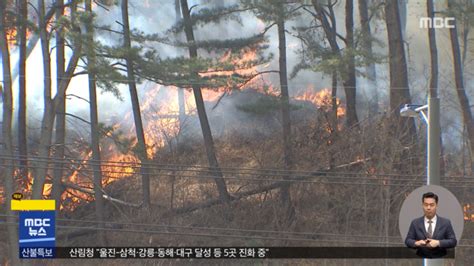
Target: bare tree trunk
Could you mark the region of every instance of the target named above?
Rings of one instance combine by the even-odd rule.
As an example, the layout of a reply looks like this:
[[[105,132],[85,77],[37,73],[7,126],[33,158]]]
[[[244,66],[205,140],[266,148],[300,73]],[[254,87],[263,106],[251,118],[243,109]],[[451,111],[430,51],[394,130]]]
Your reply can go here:
[[[54,168],[53,177],[52,198],[56,200],[56,209],[59,210],[61,203],[61,195],[63,191],[61,180],[64,170],[62,169],[66,166],[64,162],[65,144],[65,133],[66,135],[65,126],[65,110],[66,106],[65,97],[65,93],[61,94],[62,95],[57,94],[59,103],[56,112],[56,121],[55,144],[55,151],[54,156],[57,161]],[[62,35],[62,29],[58,28],[56,31],[56,60],[57,92],[60,91],[59,87],[64,76],[65,72],[65,41]],[[56,22],[64,15],[64,0],[56,0],[56,2],[59,6],[56,11]]]
[[[99,222],[98,226],[97,240],[100,246],[105,244],[105,234],[99,229],[103,227],[102,223],[104,220],[104,204],[102,186],[101,158],[99,145],[100,137],[98,121],[98,113],[96,89],[96,75],[95,56],[93,34],[94,34],[93,27],[92,7],[91,0],[85,0],[85,9],[89,16],[86,26],[87,36],[87,47],[86,52],[88,68],[88,73],[90,105],[91,136],[92,160],[93,158],[92,166],[94,175],[93,179],[94,185],[94,194],[96,218]]]
[[[149,162],[146,146],[146,142],[144,132],[139,102],[135,80],[133,61],[128,55],[126,59],[127,72],[127,76],[131,100],[138,145],[138,155],[142,163],[140,170],[142,178],[143,203],[144,207],[148,207],[150,203],[150,186],[149,171],[147,165]],[[128,0],[122,0],[121,8],[122,12],[122,19],[124,35],[124,47],[127,51],[131,50],[130,28],[128,14]]]
[[[280,94],[282,116],[283,138],[283,156],[284,168],[288,171],[292,169],[292,165],[291,128],[290,110],[289,97],[289,92],[287,76],[286,39],[284,18],[279,18],[277,22],[278,31],[279,47],[279,75],[281,91],[281,96]],[[281,200],[286,207],[291,206],[290,183],[286,183],[281,189]]]
[[[438,83],[438,56],[437,52],[436,37],[435,30],[432,26],[428,30],[428,34],[430,49],[431,67],[430,88],[429,95],[433,98],[437,97]],[[429,18],[434,18],[434,9],[433,0],[427,0],[427,14]]]
[[[329,142],[330,146],[334,144],[337,138],[338,130],[338,118],[337,111],[338,107],[337,98],[337,87],[338,75],[337,71],[333,71],[332,76],[332,80],[331,101],[332,108],[331,113],[330,126],[331,130]],[[329,158],[329,169],[331,169],[332,170],[335,166],[335,160],[334,153],[329,149],[328,148]]]
[[[455,77],[456,92],[461,106],[463,121],[467,129],[467,132],[470,145],[471,154],[474,154],[474,123],[469,101],[464,86],[463,73],[460,50],[457,31],[457,26],[456,22],[454,22],[456,26],[450,29],[450,36],[452,49],[454,73]],[[452,0],[448,0],[448,9],[452,4]],[[474,171],[474,165],[471,161],[471,170]]]
[[[12,85],[10,66],[10,54],[7,40],[6,25],[6,3],[0,0],[0,46],[2,58],[3,80],[3,109],[2,128],[3,144],[0,153],[4,157],[2,161],[1,171],[0,172],[4,178],[6,211],[7,216],[6,220],[8,224],[7,229],[9,248],[9,254],[11,265],[18,265],[18,244],[15,215],[11,210],[11,201],[9,197],[15,190],[13,171],[14,167],[13,150],[12,125],[13,106]],[[0,92],[2,91],[0,85]]]
[[[37,162],[35,165],[36,174],[34,178],[32,196],[33,199],[42,199],[43,189],[48,169],[52,132],[54,117],[54,105],[51,96],[51,61],[49,53],[49,39],[45,17],[45,11],[44,0],[38,0],[38,21],[41,44],[43,60],[43,74],[44,72],[43,82],[44,96],[43,94],[44,104],[44,110],[41,128],[40,144],[38,150],[38,156],[45,161]]]
[[[359,10],[362,36],[361,41],[362,46],[367,56],[373,56],[373,51],[372,47],[370,22],[369,17],[367,0],[359,0]],[[366,69],[367,77],[369,88],[370,93],[373,95],[373,99],[370,99],[369,104],[369,115],[376,114],[378,113],[379,100],[377,84],[376,72],[375,63],[368,61],[366,56]]]
[[[179,116],[179,130],[182,131],[184,126],[184,122],[186,118],[186,114],[185,97],[184,90],[185,89],[177,87],[178,92],[178,96]],[[178,22],[181,18],[181,12],[179,0],[175,0],[175,8],[176,22]],[[178,138],[178,151],[179,149],[180,141]]]
[[[28,168],[27,145],[26,110],[26,64],[27,54],[26,48],[27,44],[26,31],[26,27],[28,18],[27,7],[27,0],[18,0],[18,8],[20,16],[18,19],[18,28],[17,32],[19,36],[19,60],[18,64],[19,70],[19,95],[18,99],[19,103],[18,116],[18,139],[20,172],[20,176],[26,184],[28,181]]]
[[[396,132],[404,131],[405,127],[410,135],[414,135],[416,131],[414,121],[412,118],[400,118],[399,109],[403,104],[407,104],[411,102],[408,80],[407,66],[401,28],[397,1],[387,1],[385,7],[386,23],[387,27],[389,50],[390,78],[390,106],[392,118],[398,125]]]
[[[179,117],[179,133],[177,137],[177,153],[181,155],[182,147],[182,140],[180,137],[184,131],[184,122],[186,118],[186,114],[185,97],[184,89],[177,87],[178,95]],[[176,171],[172,171],[171,180],[170,206],[170,209],[173,210],[174,208],[174,203],[176,179]],[[182,19],[180,4],[180,0],[175,0],[175,22],[177,23]],[[177,34],[177,38],[179,38],[178,33]]]
[[[349,128],[358,124],[358,119],[356,107],[356,80],[355,63],[355,59],[353,54],[354,46],[354,41],[353,32],[354,28],[353,15],[353,0],[346,0],[345,13],[346,39],[346,50],[349,54],[349,58],[345,75],[344,74],[345,78],[343,82],[346,98],[347,111],[346,118],[346,123]]]
[[[205,147],[210,167],[213,173],[219,194],[220,199],[226,202],[230,202],[230,197],[220,168],[217,159],[212,135],[202,95],[201,89],[199,84],[193,85],[193,89],[198,115],[200,122],[204,140]],[[195,40],[190,17],[190,9],[189,11],[187,0],[181,0],[181,6],[183,17],[185,24],[185,32],[188,43],[193,44]],[[190,44],[189,51],[190,58],[197,58],[198,56],[196,46]],[[197,73],[192,73],[196,76],[197,76]]]

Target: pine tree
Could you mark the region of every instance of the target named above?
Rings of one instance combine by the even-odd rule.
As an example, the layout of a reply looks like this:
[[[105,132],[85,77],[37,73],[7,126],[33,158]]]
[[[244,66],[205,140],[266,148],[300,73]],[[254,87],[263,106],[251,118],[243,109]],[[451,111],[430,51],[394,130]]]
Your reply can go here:
[[[96,71],[97,67],[96,62],[96,57],[94,49],[94,42],[93,40],[94,36],[93,21],[92,4],[91,0],[85,0],[85,9],[87,17],[86,20],[86,43],[85,47],[86,52],[88,79],[90,112],[91,136],[91,145],[93,164],[92,162],[95,206],[96,219],[101,223],[104,219],[104,203],[102,187],[102,182],[101,157],[99,144],[100,134],[99,129],[97,100]],[[103,226],[99,223],[98,228],[97,240],[100,245],[105,245],[105,233],[99,229]]]
[[[197,83],[192,86],[199,118],[204,139],[205,147],[209,163],[213,173],[221,201],[225,202],[229,202],[231,198],[228,192],[226,184],[223,178],[223,175],[220,169],[217,159],[214,142],[204,104],[201,88]],[[188,6],[187,0],[181,0],[181,8],[183,16],[184,26],[187,41],[191,44],[189,48],[189,56],[194,59],[198,57],[197,47],[194,46],[195,41],[194,34],[191,22],[190,10]],[[199,74],[195,72],[190,74],[196,78]]]
[[[132,60],[128,55],[125,60],[126,61],[127,77],[132,105],[135,127],[138,144],[138,156],[142,163],[140,170],[142,178],[143,203],[145,207],[148,207],[150,203],[150,188],[149,171],[146,166],[149,162],[149,160],[146,148],[146,143],[142,120],[139,101],[137,92],[137,88],[135,80],[135,72]],[[127,50],[131,50],[131,45],[130,28],[128,14],[128,0],[122,0],[121,8],[122,12],[122,16],[124,40],[123,47]]]
[[[346,124],[350,127],[357,125],[358,121],[356,98],[357,87],[356,78],[356,67],[372,65],[377,62],[381,61],[381,57],[371,52],[371,42],[374,41],[368,34],[370,30],[367,17],[362,30],[355,29],[353,15],[353,1],[345,1],[345,20],[346,36],[342,37],[338,31],[335,7],[339,2],[334,0],[325,1],[311,0],[312,7],[304,7],[305,11],[312,16],[313,20],[309,20],[308,25],[297,28],[297,35],[301,40],[305,48],[300,50],[301,61],[294,69],[291,76],[295,77],[300,70],[307,69],[330,75],[335,79],[339,76],[342,80],[346,98],[347,111],[346,118]],[[341,46],[340,42],[344,43],[346,46]],[[324,37],[321,40],[321,31]],[[366,6],[363,10],[368,11]]]
[[[186,1],[180,1],[183,18],[166,32],[167,37],[161,37],[157,35],[146,35],[136,31],[133,33],[136,39],[142,38],[149,41],[157,41],[188,50],[189,57],[161,58],[158,50],[138,48],[133,51],[128,51],[129,55],[136,53],[131,57],[136,63],[136,75],[163,85],[169,85],[192,89],[195,98],[198,115],[202,130],[207,158],[216,184],[220,199],[226,203],[231,200],[217,159],[214,142],[201,91],[205,89],[214,89],[225,88],[229,90],[237,88],[257,75],[256,73],[248,74],[239,71],[268,61],[262,54],[265,38],[260,34],[244,38],[226,39],[204,39],[196,40],[194,28],[203,27],[209,24],[231,19],[239,21],[237,13],[242,10],[237,6],[219,6],[211,8],[202,8],[191,13]],[[244,62],[238,60],[245,51],[254,48],[258,53],[258,57]],[[180,32],[185,32],[186,42],[171,38]]]
[[[297,15],[297,10],[301,7],[297,4],[290,4],[279,0],[277,1],[242,1],[244,7],[251,8],[255,15],[270,25],[266,29],[267,32],[273,25],[277,25],[278,38],[279,60],[280,97],[282,120],[282,136],[283,156],[284,168],[288,171],[292,170],[294,164],[293,160],[292,149],[291,122],[290,115],[289,90],[287,68],[286,41],[286,22]],[[291,223],[294,213],[294,209],[291,202],[290,187],[290,181],[281,187],[280,198],[287,212],[285,222]],[[285,178],[290,178],[290,173]]]

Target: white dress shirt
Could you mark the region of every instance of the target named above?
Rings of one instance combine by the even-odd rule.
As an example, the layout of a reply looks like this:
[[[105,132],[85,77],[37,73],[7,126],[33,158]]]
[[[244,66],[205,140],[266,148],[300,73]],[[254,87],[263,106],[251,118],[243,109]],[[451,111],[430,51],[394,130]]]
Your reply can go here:
[[[430,220],[432,221],[431,226],[432,224],[432,234],[434,234],[436,226],[437,220],[437,215],[436,215]],[[424,219],[424,223],[426,232],[428,233],[429,222],[428,224],[428,222],[429,220],[425,215]]]

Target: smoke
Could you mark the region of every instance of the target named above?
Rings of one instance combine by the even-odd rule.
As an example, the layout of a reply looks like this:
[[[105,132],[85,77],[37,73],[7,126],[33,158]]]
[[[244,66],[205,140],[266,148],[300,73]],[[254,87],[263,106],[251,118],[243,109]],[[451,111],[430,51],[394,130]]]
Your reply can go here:
[[[410,87],[414,103],[425,103],[429,74],[429,54],[427,32],[418,27],[418,18],[425,15],[425,3],[410,0],[407,4],[406,48],[410,80]],[[174,24],[176,20],[174,1],[147,1],[139,2],[131,1],[129,9],[131,27],[149,34],[157,33],[162,34]],[[28,109],[30,130],[39,129],[43,107],[43,77],[41,49],[39,42],[28,59],[27,68]],[[244,12],[241,16],[242,25],[232,20],[221,24],[210,24],[204,28],[196,27],[196,38],[201,40],[208,39],[221,39],[250,36],[263,30],[266,25],[249,12]],[[376,66],[378,88],[371,88],[366,79],[361,76],[358,77],[358,91],[359,113],[365,116],[366,108],[363,102],[369,102],[377,89],[382,107],[387,108],[389,84],[388,60]],[[452,69],[449,36],[446,30],[438,30],[437,35],[440,70],[440,96],[445,97],[453,97]],[[99,108],[100,120],[113,123],[115,117],[122,117],[131,110],[127,85],[118,85],[124,100],[120,101],[108,93],[99,94]],[[67,111],[88,120],[88,103],[82,99],[88,99],[87,75],[74,77],[66,93],[76,95],[68,97]],[[454,101],[442,98],[442,108],[447,111],[442,113],[443,136],[447,139],[446,143],[458,143],[459,136],[452,132],[460,132],[461,118]],[[331,78],[311,71],[302,71],[293,79],[289,81],[290,94],[294,97],[311,86],[320,89],[331,86]],[[122,31],[120,6],[111,6],[106,10],[96,6],[96,22],[100,25],[106,25],[117,31]],[[227,114],[223,123],[244,118],[244,116],[235,110],[235,104],[243,98],[226,96],[214,111],[208,108],[210,118],[215,112]],[[374,37],[383,42],[383,46],[374,45],[374,52],[387,55],[385,21],[374,19],[372,30]],[[301,46],[299,40],[290,34],[287,34],[287,51],[288,73],[299,61],[297,51]],[[278,70],[278,39],[276,27],[268,31],[269,47],[266,53],[272,53],[276,56],[265,70]],[[156,43],[145,43],[160,52],[160,56],[171,58],[188,54],[185,48],[177,48],[169,45]],[[119,45],[122,40],[119,34],[97,30],[96,38],[103,43]],[[335,8],[339,33],[344,37],[344,4],[338,4]],[[307,24],[312,19],[308,14],[287,22],[287,30],[292,31],[293,27]],[[190,1],[189,6],[198,5],[193,9],[194,13],[201,8],[224,4],[224,2],[202,1]],[[139,94],[142,101],[146,100],[147,92],[153,86],[148,82],[139,85]],[[278,74],[268,74],[261,78],[278,89]],[[55,70],[55,52],[51,52],[53,92],[56,85]],[[358,7],[356,2],[354,19],[356,27],[359,27]],[[18,52],[12,48],[12,65],[18,61]],[[220,121],[210,121],[213,128],[217,133]],[[155,104],[159,106],[166,104],[167,99],[158,99]],[[14,95],[18,95],[18,81],[14,80]],[[76,126],[83,123],[70,118],[70,125]],[[231,5],[238,1],[226,1],[225,4]],[[17,97],[14,97],[16,110],[18,108]],[[67,49],[67,57],[71,57],[71,51]],[[344,98],[340,88],[338,96]],[[343,41],[339,40],[340,46],[344,47]],[[466,85],[470,86],[466,77]],[[366,71],[361,68],[360,72]]]

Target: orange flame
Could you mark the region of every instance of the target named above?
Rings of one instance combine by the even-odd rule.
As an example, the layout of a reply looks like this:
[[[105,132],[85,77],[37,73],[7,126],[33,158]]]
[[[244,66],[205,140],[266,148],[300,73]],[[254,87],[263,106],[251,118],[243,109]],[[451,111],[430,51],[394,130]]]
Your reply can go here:
[[[320,108],[328,112],[331,110],[332,106],[332,97],[330,89],[326,88],[325,88],[318,92],[315,92],[314,89],[308,88],[303,94],[296,97],[294,98],[300,100],[308,101],[312,103],[319,108]],[[341,106],[340,99],[336,97],[337,114],[338,118],[345,115],[345,109]]]
[[[146,152],[149,158],[153,158],[157,151],[165,146],[167,142],[177,136],[180,130],[178,94],[178,88],[170,87],[158,86],[147,92],[146,99],[141,105],[140,109],[143,114],[145,137],[147,143]],[[104,163],[101,168],[103,178],[102,185],[105,186],[119,179],[133,175],[137,170],[126,163],[137,163],[141,160],[134,154],[123,154],[111,143],[106,144],[107,149],[101,151],[102,161],[114,161],[114,164]],[[239,58],[229,52],[225,53],[219,61],[224,62],[230,62],[240,68],[234,71],[215,71],[211,69],[201,77],[216,75],[229,76],[236,73],[242,75],[251,75],[257,72],[257,68],[249,63],[257,59],[256,50],[247,49]],[[89,190],[93,187],[91,166],[88,162],[92,156],[92,151],[83,152],[81,161],[65,181]],[[73,210],[81,203],[93,200],[93,196],[78,189],[68,187],[61,196],[62,204],[60,210]],[[114,129],[126,129],[128,136],[135,136],[135,129],[132,120],[132,112],[130,111],[121,122],[113,126]],[[203,97],[206,102],[217,101],[228,88],[223,87],[216,90],[202,90]],[[196,107],[193,93],[185,89],[185,114],[189,115],[195,113]],[[28,181],[21,185],[23,193],[31,193],[33,177],[29,174]],[[47,198],[51,196],[52,183],[44,185],[43,196]],[[257,88],[277,94],[272,87],[263,82]],[[11,30],[10,39],[15,40],[16,30]],[[136,138],[132,144],[136,145]],[[110,132],[108,137],[113,137]],[[3,193],[3,188],[0,192]]]
[[[18,35],[17,29],[14,27],[10,28],[7,28],[6,30],[6,34],[8,45],[11,47],[17,45],[18,45],[19,36]],[[29,37],[30,39],[31,33],[28,29],[26,32],[26,38],[28,41]]]
[[[464,220],[474,222],[474,210],[472,209],[470,204],[465,204],[463,207]]]
[[[17,44],[17,30],[15,28],[11,28],[6,30],[7,39],[9,46],[13,46]]]

